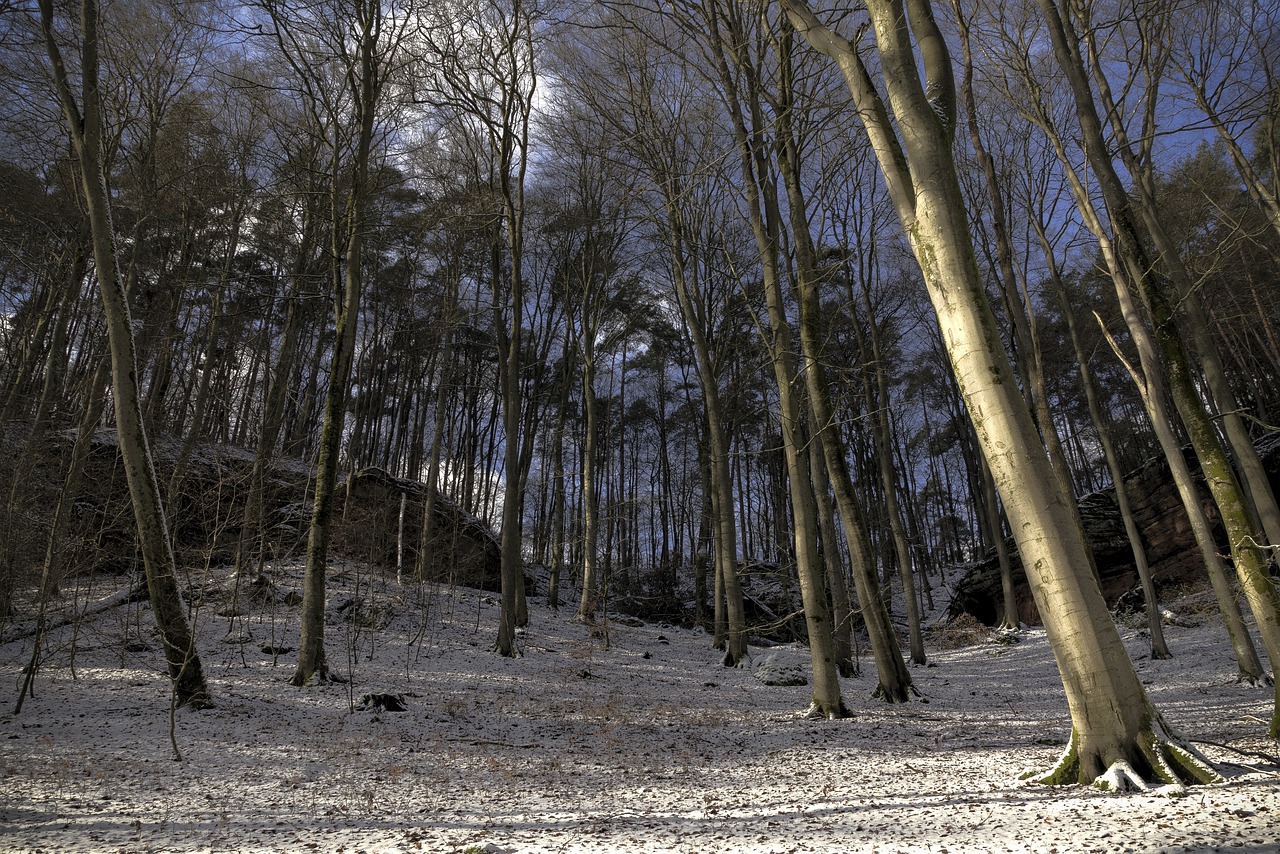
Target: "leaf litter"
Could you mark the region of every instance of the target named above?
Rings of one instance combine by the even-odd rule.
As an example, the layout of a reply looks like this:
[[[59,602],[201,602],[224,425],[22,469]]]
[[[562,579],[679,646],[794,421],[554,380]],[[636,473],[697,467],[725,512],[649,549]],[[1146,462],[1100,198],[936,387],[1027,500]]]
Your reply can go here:
[[[39,677],[21,715],[10,714],[31,650],[29,637],[0,645],[0,850],[8,852],[693,852],[1145,852],[1274,850],[1280,825],[1280,768],[1272,763],[1278,745],[1264,737],[1272,692],[1239,686],[1225,633],[1212,621],[1166,629],[1174,660],[1152,661],[1137,630],[1125,636],[1149,694],[1170,722],[1225,768],[1230,779],[1172,798],[1146,793],[1113,796],[1085,787],[1047,787],[1019,781],[1020,772],[1050,767],[1070,734],[1065,701],[1043,630],[1028,630],[1019,644],[981,644],[929,651],[933,667],[912,670],[924,702],[892,707],[873,700],[874,665],[841,684],[853,717],[842,721],[807,720],[808,687],[763,685],[747,668],[724,669],[705,632],[666,624],[587,626],[531,595],[531,621],[514,661],[490,653],[499,612],[495,595],[463,588],[404,585],[354,563],[333,574],[330,600],[340,604],[358,593],[380,617],[374,625],[330,612],[326,648],[330,669],[345,681],[297,689],[288,685],[298,638],[298,609],[279,597],[216,615],[221,578],[190,587],[194,622],[216,709],[177,713],[176,736],[184,761],[172,761],[168,685],[146,603],[127,604],[48,634]],[[279,591],[300,590],[301,565],[283,562],[269,568]]]

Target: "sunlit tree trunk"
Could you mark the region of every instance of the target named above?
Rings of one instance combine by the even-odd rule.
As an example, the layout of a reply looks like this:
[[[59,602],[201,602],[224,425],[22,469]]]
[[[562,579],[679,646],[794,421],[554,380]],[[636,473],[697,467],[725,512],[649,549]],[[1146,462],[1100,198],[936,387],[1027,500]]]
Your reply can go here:
[[[983,451],[1001,493],[1063,681],[1073,725],[1069,748],[1059,764],[1041,779],[1051,782],[1092,781],[1119,762],[1141,778],[1219,779],[1215,773],[1174,742],[1145,693],[1108,612],[1094,572],[1084,534],[1045,451],[1025,400],[1018,393],[979,274],[951,148],[955,117],[955,92],[949,52],[927,0],[870,0],[868,4],[884,81],[896,121],[893,125],[857,46],[823,25],[802,0],[782,0],[797,27],[814,46],[837,61],[881,165],[892,198],[920,266],[942,330],[950,360]]]

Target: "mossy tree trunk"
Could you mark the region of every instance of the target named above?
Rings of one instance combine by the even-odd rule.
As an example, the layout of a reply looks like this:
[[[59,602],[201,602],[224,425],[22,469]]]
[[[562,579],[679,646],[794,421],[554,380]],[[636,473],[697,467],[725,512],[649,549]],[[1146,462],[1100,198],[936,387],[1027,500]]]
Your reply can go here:
[[[835,60],[846,80],[920,267],[944,336],[949,357],[979,441],[1002,497],[1063,681],[1073,723],[1072,749],[1051,779],[1093,781],[1116,763],[1125,763],[1144,779],[1211,777],[1191,762],[1169,761],[1168,737],[1132,666],[1103,600],[1082,528],[1045,451],[1025,399],[1018,392],[978,270],[952,151],[956,94],[948,49],[927,0],[870,0],[867,4],[894,123],[856,45],[825,27],[802,0],[782,0],[797,27],[814,47]]]
[[[1139,367],[1125,363],[1135,383],[1153,429],[1169,467],[1212,586],[1238,664],[1240,680],[1254,684],[1265,682],[1265,674],[1244,621],[1191,471],[1167,408],[1167,384],[1158,349],[1133,296],[1128,273],[1122,265],[1115,242],[1104,226],[1090,194],[1068,153],[1064,137],[1052,120],[1046,104],[1037,100],[1029,102],[1029,118],[1040,127],[1053,147],[1084,223],[1098,241],[1099,249],[1114,287],[1121,313],[1140,360]],[[1034,76],[1028,66],[1018,70],[1034,91]],[[1112,345],[1119,356],[1121,349]]]
[[[1169,279],[1175,313],[1183,316],[1182,333],[1189,333],[1195,348],[1193,367],[1198,367],[1208,400],[1216,409],[1226,444],[1233,456],[1243,498],[1255,524],[1273,545],[1280,545],[1280,509],[1262,463],[1241,415],[1246,409],[1240,405],[1226,373],[1199,288],[1165,227],[1165,219],[1158,207],[1151,153],[1157,133],[1156,119],[1162,95],[1161,84],[1172,55],[1166,18],[1173,13],[1172,7],[1152,7],[1135,19],[1143,50],[1140,62],[1146,79],[1140,111],[1143,121],[1141,136],[1136,145],[1131,139],[1100,53],[1096,29],[1091,25],[1090,10],[1078,6],[1071,11],[1081,25],[1097,98],[1112,129],[1113,148],[1132,177],[1132,206],[1160,261],[1161,273]]]
[[[1054,54],[1072,89],[1085,152],[1099,185],[1111,221],[1117,255],[1135,284],[1149,313],[1172,397],[1193,445],[1226,530],[1236,572],[1255,617],[1269,659],[1280,660],[1280,593],[1270,578],[1265,555],[1259,544],[1265,541],[1199,392],[1186,343],[1195,338],[1178,309],[1182,295],[1149,255],[1138,224],[1142,223],[1157,247],[1161,246],[1158,218],[1150,204],[1139,204],[1137,210],[1111,159],[1081,51],[1080,42],[1069,17],[1063,16],[1054,0],[1036,0],[1048,25]],[[1280,738],[1280,680],[1274,680],[1276,696],[1269,730],[1271,737]],[[1162,252],[1166,269],[1177,268],[1177,261]]]

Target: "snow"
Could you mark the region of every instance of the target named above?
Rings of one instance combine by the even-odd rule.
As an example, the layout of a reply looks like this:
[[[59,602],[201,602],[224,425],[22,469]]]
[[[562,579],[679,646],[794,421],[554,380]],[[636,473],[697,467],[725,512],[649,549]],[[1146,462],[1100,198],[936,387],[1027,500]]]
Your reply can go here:
[[[0,850],[11,852],[217,851],[430,852],[903,852],[1276,850],[1280,820],[1280,768],[1268,761],[1280,750],[1265,736],[1272,694],[1237,684],[1225,633],[1212,621],[1167,629],[1174,660],[1151,661],[1139,634],[1127,635],[1146,687],[1170,724],[1195,741],[1229,776],[1225,784],[1187,788],[1184,797],[1161,797],[1158,789],[1116,796],[1087,786],[1049,787],[1019,780],[1022,771],[1050,769],[1070,733],[1065,701],[1043,632],[1031,630],[1015,645],[982,644],[951,650],[930,647],[932,666],[911,671],[924,698],[899,707],[873,701],[874,665],[864,657],[862,675],[842,682],[852,719],[806,720],[809,688],[763,686],[748,668],[724,669],[706,633],[665,625],[588,627],[534,597],[519,660],[491,654],[498,614],[497,597],[468,589],[403,588],[366,568],[350,566],[334,574],[327,647],[330,668],[351,682],[296,689],[288,685],[295,656],[261,651],[298,646],[297,608],[283,604],[284,593],[301,588],[299,565],[271,567],[276,601],[249,603],[247,617],[216,617],[223,576],[198,579],[193,616],[216,709],[177,712],[175,736],[184,761],[171,758],[168,686],[146,602],[119,606],[52,632],[35,690],[18,716],[11,714],[32,641],[15,639],[0,648]],[[353,598],[372,599],[392,620],[381,632],[345,621],[335,606]],[[399,694],[408,711],[355,710],[367,694]]]

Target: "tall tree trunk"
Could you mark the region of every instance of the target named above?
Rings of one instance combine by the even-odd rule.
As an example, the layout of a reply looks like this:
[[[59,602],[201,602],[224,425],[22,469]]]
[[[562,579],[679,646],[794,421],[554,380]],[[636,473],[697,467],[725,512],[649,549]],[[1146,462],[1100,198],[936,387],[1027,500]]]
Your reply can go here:
[[[1005,537],[1003,517],[999,504],[999,499],[990,469],[984,459],[980,461],[983,498],[983,518],[996,555],[1001,579],[1002,597],[1002,613],[999,623],[1000,628],[1010,630],[1018,629],[1021,623],[1018,604],[1013,580],[1011,559]]]
[[[871,305],[864,291],[864,302],[868,312],[867,319],[871,359],[874,366],[875,389],[867,388],[867,398],[874,414],[874,431],[876,439],[876,454],[891,536],[902,581],[908,625],[910,657],[912,664],[923,665],[928,664],[924,646],[919,605],[914,582],[914,568],[898,497],[897,475],[892,458],[891,430],[889,423],[889,393],[884,361],[879,344],[879,335],[874,318],[870,314]]]
[[[577,618],[584,623],[593,623],[600,598],[598,571],[600,498],[596,481],[598,454],[597,446],[598,422],[598,403],[594,388],[595,371],[593,342],[586,340],[589,336],[584,336],[579,345],[584,348],[582,379],[583,409],[585,415],[582,459],[583,527],[583,562],[581,598]]]
[[[377,105],[384,73],[379,43],[382,33],[382,11],[378,4],[361,1],[355,10],[356,49],[348,71],[357,129],[343,214],[332,217],[335,239],[340,225],[345,228],[345,246],[333,256],[342,259],[342,287],[334,292],[335,335],[328,387],[326,391],[304,581],[298,663],[291,681],[296,686],[329,679],[324,644],[326,584],[328,550],[336,488],[336,477],[353,361],[363,285],[363,250],[369,194],[369,175]],[[334,149],[334,194],[339,193],[336,145]]]
[[[725,17],[728,9],[711,2],[705,8],[719,81],[736,143],[749,222],[761,266],[768,321],[761,329],[772,364],[779,405],[779,417],[788,488],[792,506],[793,543],[809,641],[813,680],[810,716],[835,719],[850,714],[842,699],[823,570],[818,563],[816,536],[817,525],[808,459],[805,453],[805,410],[800,398],[802,386],[792,344],[792,333],[784,305],[780,266],[782,216],[775,181],[767,156],[761,100],[763,95],[748,72],[749,88],[741,93],[728,62],[739,63],[738,70],[746,71],[746,59],[737,51],[746,37],[740,20]]]
[[[897,121],[893,123],[856,46],[824,26],[802,0],[782,0],[793,21],[814,47],[834,58],[844,76],[887,181],[890,194],[920,266],[942,330],[950,360],[983,451],[1002,496],[1062,678],[1073,723],[1070,745],[1059,764],[1041,779],[1047,782],[1092,781],[1120,762],[1141,778],[1221,779],[1168,733],[1145,693],[1102,598],[1084,534],[1039,437],[1026,402],[1017,391],[979,273],[951,148],[955,119],[955,91],[948,49],[927,0],[870,0],[868,4],[888,97]]]
[[[1036,216],[1032,224],[1044,253],[1051,281],[1061,302],[1086,399],[1086,403],[1105,458],[1115,491],[1117,504],[1130,544],[1144,597],[1152,658],[1162,660],[1173,657],[1164,638],[1156,590],[1139,529],[1133,515],[1123,471],[1113,445],[1075,318],[1072,301],[1059,271],[1055,257],[1043,225]]]
[[[733,486],[730,463],[730,442],[714,359],[704,326],[706,322],[701,302],[695,303],[693,289],[689,281],[684,216],[679,206],[683,202],[678,182],[670,178],[663,185],[669,235],[668,239],[672,265],[671,269],[677,297],[693,347],[699,385],[703,397],[706,442],[708,501],[711,512],[712,544],[716,577],[716,642],[719,649],[718,627],[723,608],[726,631],[723,665],[733,667],[744,665],[748,659],[745,609],[738,573],[737,528],[734,517]]]
[[[1055,150],[1083,221],[1095,237],[1115,290],[1118,304],[1140,359],[1140,371],[1125,362],[1138,390],[1144,408],[1168,465],[1202,557],[1238,664],[1240,680],[1254,684],[1264,681],[1266,677],[1247,629],[1215,540],[1191,471],[1166,408],[1167,384],[1157,345],[1142,318],[1115,244],[1104,227],[1088,191],[1069,158],[1064,139],[1054,126],[1041,104],[1036,104],[1037,119]],[[1118,346],[1112,345],[1118,357],[1125,360]]]
[[[853,622],[853,607],[837,541],[835,518],[822,444],[816,438],[809,445],[809,460],[821,545],[819,557],[824,569],[830,598],[833,639],[836,657],[836,665],[839,675],[846,678],[858,675],[859,667],[855,656],[852,636]]]
[[[63,115],[68,126],[80,170],[81,189],[89,217],[95,266],[106,320],[112,371],[112,390],[118,441],[131,498],[151,605],[162,642],[177,705],[201,708],[212,704],[177,583],[175,560],[142,415],[129,307],[119,271],[106,178],[102,166],[102,117],[98,70],[98,11],[96,0],[82,0],[80,58],[82,103],[76,102],[54,31],[52,0],[39,0],[42,30]]]
[[[209,402],[213,375],[220,362],[215,357],[223,316],[223,297],[229,284],[239,243],[244,211],[244,202],[236,201],[231,214],[232,220],[222,271],[210,299],[210,315],[202,348],[205,356],[205,364],[199,375],[192,417],[170,479],[169,494],[174,494],[184,475],[186,465],[197,441],[203,436],[204,421]]]
[[[1071,86],[1085,151],[1105,201],[1115,237],[1117,253],[1148,309],[1173,400],[1191,439],[1228,534],[1235,569],[1255,617],[1270,660],[1280,660],[1280,595],[1270,578],[1264,554],[1259,547],[1262,537],[1243,491],[1198,392],[1185,341],[1193,338],[1177,310],[1180,299],[1174,284],[1153,265],[1138,230],[1139,215],[1160,246],[1153,210],[1145,203],[1136,211],[1111,159],[1080,52],[1080,43],[1068,19],[1061,16],[1054,0],[1037,0],[1048,26],[1056,59]],[[1276,692],[1270,729],[1271,737],[1280,738],[1280,681],[1274,680]],[[1175,260],[1165,256],[1166,265]]]
[[[452,355],[453,328],[445,329],[434,405],[434,413],[423,504],[418,546],[415,561],[415,578],[421,582],[428,578],[429,563],[436,531],[436,511],[438,504],[440,472],[442,460],[445,424],[447,417],[445,410],[450,377],[453,370]]]

